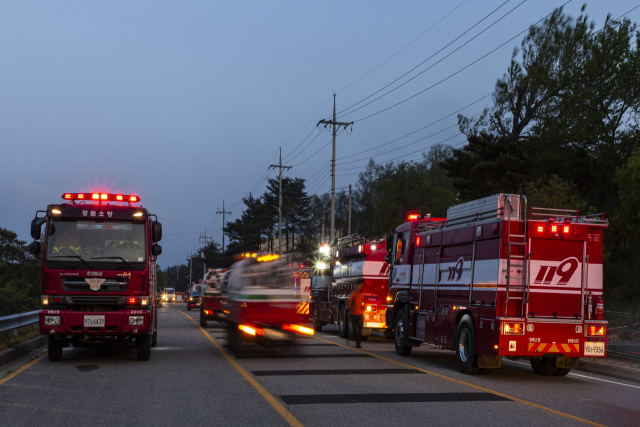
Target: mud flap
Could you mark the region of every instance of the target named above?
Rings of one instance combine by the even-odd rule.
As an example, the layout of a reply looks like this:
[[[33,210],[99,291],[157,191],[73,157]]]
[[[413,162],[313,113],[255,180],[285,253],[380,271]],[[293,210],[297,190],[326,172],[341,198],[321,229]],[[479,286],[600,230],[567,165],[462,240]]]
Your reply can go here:
[[[502,364],[502,356],[496,356],[496,357],[488,355],[482,355],[478,354],[476,361],[478,368],[500,368]]]
[[[557,368],[561,368],[576,369],[578,366],[579,357],[572,357],[560,356],[555,358],[554,359],[554,366]]]

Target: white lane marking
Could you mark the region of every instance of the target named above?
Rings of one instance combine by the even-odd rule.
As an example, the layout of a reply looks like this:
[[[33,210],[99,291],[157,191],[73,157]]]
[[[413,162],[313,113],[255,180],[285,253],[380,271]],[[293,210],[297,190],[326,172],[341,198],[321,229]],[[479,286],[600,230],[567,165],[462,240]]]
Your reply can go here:
[[[635,386],[627,384],[602,379],[589,376],[572,373],[569,373],[568,375],[580,377],[589,379],[599,381],[625,386],[633,388],[640,389],[640,386]],[[523,362],[509,361],[507,362],[512,363],[513,363],[525,365],[526,366],[531,366],[528,364]]]

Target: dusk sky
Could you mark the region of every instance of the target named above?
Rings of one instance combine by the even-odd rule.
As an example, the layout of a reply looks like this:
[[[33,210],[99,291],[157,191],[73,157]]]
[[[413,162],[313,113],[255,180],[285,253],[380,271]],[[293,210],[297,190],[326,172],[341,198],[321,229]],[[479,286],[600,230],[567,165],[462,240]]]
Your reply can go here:
[[[319,119],[330,116],[332,93],[336,92],[338,112],[371,95],[433,55],[501,5],[499,9],[451,45],[393,85],[359,105],[365,104],[429,67],[490,26],[484,33],[401,88],[353,113],[339,116],[341,121],[355,121],[352,131],[340,133],[337,142],[337,188],[356,183],[358,173],[372,155],[376,162],[420,159],[420,150],[442,141],[460,147],[465,141],[457,129],[455,115],[403,139],[371,152],[358,153],[395,139],[449,115],[492,92],[496,80],[506,71],[513,49],[521,44],[520,33],[568,0],[456,0],[450,1],[320,1],[219,2],[205,1],[61,1],[57,2],[5,1],[0,4],[0,226],[16,232],[22,240],[31,241],[28,228],[36,210],[61,201],[62,193],[103,190],[140,195],[143,206],[158,216],[165,229],[159,266],[165,268],[198,248],[199,235],[206,231],[220,243],[222,220],[215,213],[224,201],[233,221],[241,212],[243,195],[264,193],[268,164],[277,163],[278,148],[282,146],[283,164],[294,166],[289,176],[306,178],[313,194],[330,191],[330,132],[314,129]],[[588,2],[586,12],[599,29],[610,12],[615,19],[637,5],[637,0]],[[479,113],[491,100],[487,97],[461,112],[469,116]],[[564,11],[576,18],[583,1],[569,1]],[[507,41],[503,47],[463,71],[457,72]],[[379,114],[365,118],[422,91],[418,96]],[[640,8],[626,16],[633,21],[640,20]],[[397,148],[433,134],[437,134],[405,148]]]

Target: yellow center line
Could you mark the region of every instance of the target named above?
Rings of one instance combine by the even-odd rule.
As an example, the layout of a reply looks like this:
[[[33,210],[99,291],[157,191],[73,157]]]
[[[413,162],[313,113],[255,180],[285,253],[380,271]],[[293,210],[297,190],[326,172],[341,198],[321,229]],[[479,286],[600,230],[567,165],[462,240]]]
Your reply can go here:
[[[0,385],[2,385],[16,376],[29,368],[41,360],[46,356],[47,356],[47,352],[28,363],[19,368],[10,374],[0,379]]]
[[[182,311],[177,310],[193,322],[224,357],[262,396],[283,418],[290,426],[299,427],[304,427],[304,425],[299,421],[272,395],[261,385],[237,362],[208,334],[206,330],[199,325],[194,319]]]
[[[602,427],[606,427],[605,425],[594,422],[540,405],[499,392],[476,385],[447,376],[423,369],[419,367],[391,359],[369,352],[351,347],[328,340],[314,336],[318,340],[333,344],[355,351],[365,354],[390,362],[418,370],[425,373],[463,385],[499,396],[533,407],[581,422],[594,426]]]

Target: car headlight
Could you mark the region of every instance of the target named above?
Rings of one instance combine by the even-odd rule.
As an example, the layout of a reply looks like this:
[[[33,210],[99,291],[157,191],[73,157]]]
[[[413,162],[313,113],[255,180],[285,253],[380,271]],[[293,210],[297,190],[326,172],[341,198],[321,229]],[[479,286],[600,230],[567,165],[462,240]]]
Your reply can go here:
[[[56,326],[60,325],[60,317],[58,316],[45,316],[44,322],[46,326]]]
[[[137,326],[144,325],[144,316],[129,316],[129,325],[132,326]]]
[[[190,296],[189,301],[193,301],[193,297],[191,297]]]

